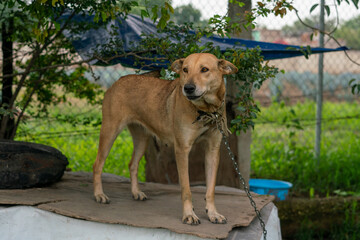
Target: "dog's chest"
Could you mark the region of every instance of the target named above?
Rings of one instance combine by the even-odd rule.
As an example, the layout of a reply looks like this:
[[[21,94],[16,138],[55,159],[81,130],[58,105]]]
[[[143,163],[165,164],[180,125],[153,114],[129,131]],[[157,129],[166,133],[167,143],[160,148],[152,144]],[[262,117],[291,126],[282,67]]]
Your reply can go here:
[[[215,130],[216,128],[213,126],[212,125],[208,126],[204,126],[200,123],[198,123],[199,127],[198,133],[197,135],[196,142],[202,140],[207,137],[209,137],[209,136],[208,132],[209,133]]]

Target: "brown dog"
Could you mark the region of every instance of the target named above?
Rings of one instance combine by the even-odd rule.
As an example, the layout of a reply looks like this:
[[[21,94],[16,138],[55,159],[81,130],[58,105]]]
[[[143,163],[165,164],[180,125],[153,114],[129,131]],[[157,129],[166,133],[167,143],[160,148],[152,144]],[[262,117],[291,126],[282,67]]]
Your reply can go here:
[[[220,112],[221,115],[225,115],[224,103],[225,91],[225,85],[223,75],[237,72],[237,68],[228,61],[217,59],[214,55],[206,53],[190,54],[186,59],[179,59],[172,63],[171,69],[181,77],[173,81],[169,81],[147,76],[137,75],[130,75],[121,78],[108,89],[103,100],[102,116],[103,116],[97,159],[93,167],[94,195],[97,202],[102,203],[109,203],[109,198],[103,193],[101,177],[102,169],[114,141],[119,133],[127,126],[133,138],[134,150],[129,167],[131,179],[131,188],[134,199],[139,200],[145,200],[146,196],[139,188],[137,179],[138,169],[138,164],[146,149],[149,137],[153,135],[165,143],[174,144],[178,172],[183,206],[183,214],[182,221],[187,224],[199,224],[200,222],[193,210],[188,171],[188,155],[195,141],[205,140],[208,144],[205,153],[206,183],[207,187],[206,196],[206,209],[210,221],[214,223],[226,223],[226,218],[217,212],[214,201],[214,194],[219,158],[219,150],[222,137],[219,131],[214,131],[214,126],[205,125],[201,122],[195,121],[199,116],[199,111],[207,113]]]

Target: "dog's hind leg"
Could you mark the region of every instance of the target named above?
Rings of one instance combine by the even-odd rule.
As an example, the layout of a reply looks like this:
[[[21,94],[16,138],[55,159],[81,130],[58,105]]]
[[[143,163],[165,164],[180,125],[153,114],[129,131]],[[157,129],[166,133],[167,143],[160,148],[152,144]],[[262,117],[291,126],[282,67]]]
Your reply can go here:
[[[142,126],[135,124],[131,124],[128,126],[128,130],[129,129],[133,139],[133,146],[134,148],[131,160],[129,164],[129,168],[131,181],[131,189],[133,197],[136,200],[146,200],[147,196],[139,189],[138,180],[138,170],[139,162],[144,154],[146,150],[148,144],[149,136],[150,136]]]
[[[96,202],[103,203],[109,203],[110,201],[108,197],[104,194],[102,184],[101,176],[103,167],[106,159],[115,140],[117,136],[125,126],[124,124],[120,125],[113,121],[111,122],[103,118],[103,122],[101,127],[98,151],[96,160],[93,166],[93,177],[94,191],[94,195]]]

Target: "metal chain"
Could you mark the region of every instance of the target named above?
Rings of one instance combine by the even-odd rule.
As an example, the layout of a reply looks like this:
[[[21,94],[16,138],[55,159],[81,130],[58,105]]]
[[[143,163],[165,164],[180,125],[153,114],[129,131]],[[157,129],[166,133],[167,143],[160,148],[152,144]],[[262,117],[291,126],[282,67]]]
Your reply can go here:
[[[235,157],[232,151],[231,151],[227,136],[226,135],[223,129],[222,130],[221,119],[220,122],[217,113],[216,115],[216,124],[218,129],[222,135],[223,139],[229,155],[233,163],[234,167],[235,170],[238,175],[242,185],[244,186],[245,193],[246,193],[255,212],[262,228],[263,232],[263,239],[266,240],[267,232],[264,221],[263,220],[260,212],[257,208],[255,201],[253,199],[249,189],[246,184],[245,180],[240,172],[237,161],[236,162]]]
[[[221,106],[216,112],[210,113],[199,111],[198,110],[199,115],[193,123],[198,122],[203,122],[204,126],[211,124],[215,125],[222,135],[223,139],[229,155],[233,163],[234,167],[235,170],[238,175],[241,182],[244,187],[245,192],[250,201],[251,204],[260,222],[261,227],[263,231],[263,239],[266,240],[267,232],[266,227],[265,229],[265,224],[261,216],[260,212],[257,208],[255,201],[253,199],[249,189],[246,184],[245,180],[240,172],[237,161],[236,162],[235,157],[232,151],[231,151],[228,139],[224,129],[229,132],[230,132],[227,127],[226,124],[226,119],[221,110],[224,105],[224,101]]]

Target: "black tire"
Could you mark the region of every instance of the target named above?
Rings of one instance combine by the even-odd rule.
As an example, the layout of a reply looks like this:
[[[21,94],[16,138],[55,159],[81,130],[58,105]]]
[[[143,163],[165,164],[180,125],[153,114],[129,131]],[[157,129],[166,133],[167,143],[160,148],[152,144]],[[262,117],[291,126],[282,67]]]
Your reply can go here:
[[[18,189],[34,187],[40,187],[52,184],[60,180],[63,175],[67,165],[68,165],[68,160],[59,150],[45,145],[26,142],[21,142],[4,140],[0,140],[0,189]]]

